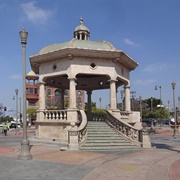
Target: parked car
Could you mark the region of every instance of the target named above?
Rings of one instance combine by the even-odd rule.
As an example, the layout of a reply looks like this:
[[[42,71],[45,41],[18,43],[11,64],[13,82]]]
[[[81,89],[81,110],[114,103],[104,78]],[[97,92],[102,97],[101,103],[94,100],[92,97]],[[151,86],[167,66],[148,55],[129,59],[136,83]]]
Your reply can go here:
[[[142,119],[142,126],[145,127],[151,127],[152,125],[152,123],[150,119]]]
[[[16,128],[16,124],[15,123],[11,123],[12,124],[8,127],[11,128],[9,129]]]

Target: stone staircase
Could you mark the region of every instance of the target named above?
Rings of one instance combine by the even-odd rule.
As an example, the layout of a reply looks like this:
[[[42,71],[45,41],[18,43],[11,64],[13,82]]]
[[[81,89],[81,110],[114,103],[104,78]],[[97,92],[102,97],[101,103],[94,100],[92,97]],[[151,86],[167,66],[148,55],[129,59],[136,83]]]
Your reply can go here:
[[[105,122],[92,121],[88,121],[87,130],[87,139],[84,144],[81,145],[80,150],[113,150],[126,149],[139,148],[139,146],[133,144],[122,136],[116,132]]]

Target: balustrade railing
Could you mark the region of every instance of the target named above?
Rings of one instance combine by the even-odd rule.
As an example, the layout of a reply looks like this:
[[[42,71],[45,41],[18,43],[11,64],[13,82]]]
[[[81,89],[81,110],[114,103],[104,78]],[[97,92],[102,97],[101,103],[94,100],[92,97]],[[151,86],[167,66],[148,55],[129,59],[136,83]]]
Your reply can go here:
[[[107,111],[107,122],[116,129],[116,130],[129,139],[134,142],[141,143],[142,143],[142,130],[140,130],[132,126],[125,122],[123,122],[115,118],[111,113]]]
[[[122,111],[120,111],[121,117],[121,119],[126,120],[130,119],[129,118],[130,112]]]
[[[43,111],[44,117],[44,119],[47,120],[67,120],[67,110],[45,110]]]

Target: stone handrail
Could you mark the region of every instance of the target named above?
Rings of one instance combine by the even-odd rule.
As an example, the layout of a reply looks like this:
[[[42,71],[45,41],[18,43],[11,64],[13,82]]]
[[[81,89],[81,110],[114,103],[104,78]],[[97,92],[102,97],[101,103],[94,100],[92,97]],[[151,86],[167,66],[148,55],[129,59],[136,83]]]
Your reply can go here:
[[[121,121],[117,119],[112,115],[110,111],[107,111],[107,123],[114,127],[115,129],[125,137],[139,145],[143,144],[142,143],[143,133],[141,129],[138,129],[130,125],[122,120]]]
[[[130,112],[122,111],[120,111],[121,117],[121,119],[128,120],[129,119],[129,115],[132,114]]]
[[[84,111],[82,110],[78,111],[80,112],[82,120],[80,126],[79,125],[77,132],[78,130],[78,139],[79,143],[81,143],[86,139],[87,135],[87,127],[86,129],[87,123],[87,117]]]
[[[87,123],[87,117],[84,111],[83,110],[79,110],[81,111],[78,111],[78,117],[80,124],[77,129],[72,129],[68,131],[69,142],[71,142],[71,138],[74,136],[77,136],[78,140],[77,138],[78,144],[79,144],[83,143],[86,139],[87,135],[87,127],[86,129]]]
[[[45,110],[43,111],[44,117],[44,119],[47,120],[67,120],[67,110]]]

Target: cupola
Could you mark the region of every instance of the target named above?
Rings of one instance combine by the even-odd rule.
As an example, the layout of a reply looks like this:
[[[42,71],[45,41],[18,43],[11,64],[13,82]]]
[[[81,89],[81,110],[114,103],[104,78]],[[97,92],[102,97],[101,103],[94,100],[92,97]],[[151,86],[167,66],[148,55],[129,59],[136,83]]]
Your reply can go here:
[[[88,28],[87,27],[83,25],[83,20],[81,16],[80,21],[80,25],[75,28],[74,33],[74,38],[78,39],[79,40],[89,40],[90,36],[90,32]]]

